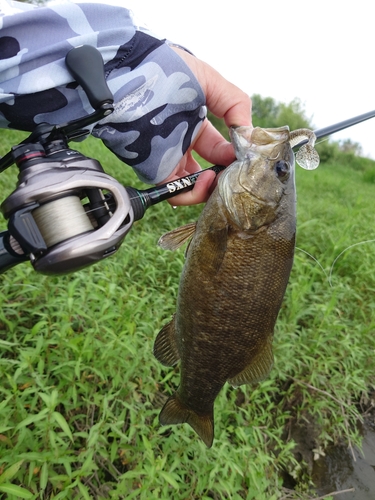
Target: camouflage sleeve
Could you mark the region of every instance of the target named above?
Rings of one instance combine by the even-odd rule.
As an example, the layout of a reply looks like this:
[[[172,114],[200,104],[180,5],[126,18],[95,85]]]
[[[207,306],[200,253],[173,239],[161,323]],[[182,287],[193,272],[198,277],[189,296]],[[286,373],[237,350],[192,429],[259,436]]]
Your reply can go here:
[[[86,96],[67,71],[64,61],[69,50],[76,46],[87,44],[97,47],[104,59],[107,82],[115,98],[115,112],[92,128],[92,135],[98,138],[123,161],[132,167],[143,181],[149,183],[161,182],[170,174],[186,151],[206,116],[205,97],[199,83],[186,64],[171,48],[166,40],[161,39],[147,29],[136,24],[130,11],[118,6],[93,3],[75,4],[66,1],[60,4],[55,3],[25,11],[5,12],[0,18],[0,127],[7,127],[30,131],[40,122],[63,123],[90,114],[92,110]]]

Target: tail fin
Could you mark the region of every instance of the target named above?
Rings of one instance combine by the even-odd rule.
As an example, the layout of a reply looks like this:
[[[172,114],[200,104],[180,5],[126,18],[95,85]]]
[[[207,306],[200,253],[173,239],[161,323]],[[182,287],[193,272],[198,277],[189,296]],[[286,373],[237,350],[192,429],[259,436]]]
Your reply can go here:
[[[199,415],[195,412],[184,405],[181,401],[176,392],[165,404],[159,416],[159,420],[162,425],[184,423],[188,423],[204,442],[209,449],[212,445],[214,436],[214,430],[213,407],[210,415]]]

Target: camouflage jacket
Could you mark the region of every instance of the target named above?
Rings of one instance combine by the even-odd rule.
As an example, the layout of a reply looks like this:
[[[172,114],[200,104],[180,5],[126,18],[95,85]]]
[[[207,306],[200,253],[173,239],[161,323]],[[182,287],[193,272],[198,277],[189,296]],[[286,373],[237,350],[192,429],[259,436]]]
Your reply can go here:
[[[145,28],[137,25],[130,11],[119,6],[95,3],[54,2],[45,7],[33,7],[8,0],[0,0],[0,127],[30,131],[40,122],[59,124],[84,116],[93,111],[82,89],[73,80],[64,63],[65,57],[69,50],[76,46],[87,44],[94,46],[100,51],[104,60],[106,80],[115,98],[115,112],[92,128],[91,133],[98,138],[123,161],[134,168],[137,174],[144,182],[155,183],[163,181],[172,171],[188,148],[206,115],[205,96],[197,80],[185,63],[171,48],[169,42],[160,38]]]

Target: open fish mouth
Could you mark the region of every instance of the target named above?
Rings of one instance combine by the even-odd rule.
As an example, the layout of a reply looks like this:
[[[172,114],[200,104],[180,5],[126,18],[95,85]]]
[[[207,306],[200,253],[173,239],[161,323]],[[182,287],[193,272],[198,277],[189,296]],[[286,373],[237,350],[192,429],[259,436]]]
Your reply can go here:
[[[288,141],[292,148],[305,141],[308,141],[301,146],[295,155],[296,163],[302,168],[308,170],[316,169],[319,165],[320,161],[319,156],[315,148],[316,136],[312,130],[305,128],[289,132],[289,127],[287,126],[277,128],[263,129],[259,127],[251,128],[253,127],[231,127],[230,132],[230,137],[235,149],[238,160],[251,159],[256,155],[267,157],[267,152],[269,151],[269,147],[275,144]]]
[[[319,165],[319,156],[315,148],[316,136],[312,130],[305,128],[297,129],[289,133],[289,126],[284,127],[264,129],[258,127],[231,127],[229,132],[236,154],[238,160],[252,159],[257,154],[267,159],[269,149],[274,144],[285,142],[289,142],[291,149],[304,141],[308,142],[301,146],[295,155],[296,163],[305,170],[315,170]]]

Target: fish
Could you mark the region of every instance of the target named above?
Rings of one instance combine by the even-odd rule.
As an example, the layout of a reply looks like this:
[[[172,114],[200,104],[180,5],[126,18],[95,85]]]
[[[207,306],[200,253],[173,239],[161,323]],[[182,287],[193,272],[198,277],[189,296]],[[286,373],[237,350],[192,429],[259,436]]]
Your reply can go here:
[[[165,249],[174,250],[189,240],[179,286],[176,311],[171,320],[161,329],[156,338],[153,351],[157,360],[165,366],[173,366],[180,362],[180,383],[178,389],[165,403],[158,418],[162,425],[188,423],[208,447],[212,446],[214,438],[214,401],[227,381],[235,387],[244,384],[255,384],[267,377],[273,365],[272,345],[274,328],[287,286],[293,263],[296,229],[296,215],[295,162],[292,146],[307,138],[308,142],[301,156],[306,169],[316,168],[319,158],[314,148],[315,135],[307,128],[291,132],[288,126],[271,129],[243,126],[230,128],[230,135],[237,159],[223,171],[212,194],[201,212],[198,221],[173,230],[160,238],[159,245]]]

